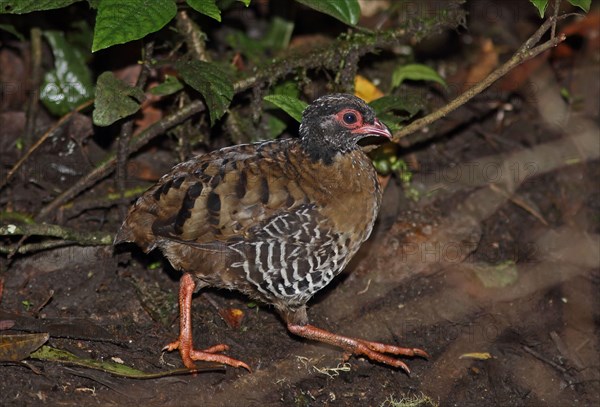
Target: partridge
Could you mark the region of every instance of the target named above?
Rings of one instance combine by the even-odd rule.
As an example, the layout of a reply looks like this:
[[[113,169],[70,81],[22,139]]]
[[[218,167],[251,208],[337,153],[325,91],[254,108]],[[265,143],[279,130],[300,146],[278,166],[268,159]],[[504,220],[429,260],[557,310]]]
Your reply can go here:
[[[409,371],[405,363],[392,355],[428,357],[427,353],[417,348],[407,348],[338,335],[308,324],[306,305],[310,298],[341,272],[371,233],[382,200],[382,190],[372,164],[364,151],[365,147],[392,138],[389,129],[375,117],[374,111],[359,98],[345,94],[331,94],[319,98],[304,110],[298,137],[229,147],[198,156],[177,165],[139,198],[130,210],[114,242],[134,242],[146,252],[158,247],[172,265],[183,272],[179,288],[180,330],[178,339],[163,348],[170,351],[178,349],[185,367],[194,368],[194,361],[209,361],[250,369],[246,363],[222,354],[229,346],[219,344],[203,350],[194,349],[192,342],[191,300],[194,292],[207,286],[237,290],[254,299],[275,306],[292,334],[342,348],[346,355],[362,355],[374,361]]]

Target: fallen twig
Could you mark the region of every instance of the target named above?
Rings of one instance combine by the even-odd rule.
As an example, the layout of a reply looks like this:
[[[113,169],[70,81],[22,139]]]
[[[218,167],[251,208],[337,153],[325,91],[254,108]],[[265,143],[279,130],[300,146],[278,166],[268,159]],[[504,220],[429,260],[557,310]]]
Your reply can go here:
[[[0,236],[29,236],[33,235],[59,238],[65,241],[83,245],[111,245],[114,238],[112,233],[100,232],[85,232],[58,225],[50,224],[22,224],[20,225],[12,224],[0,226]],[[0,246],[0,252],[4,248]],[[53,243],[57,243],[55,240]]]

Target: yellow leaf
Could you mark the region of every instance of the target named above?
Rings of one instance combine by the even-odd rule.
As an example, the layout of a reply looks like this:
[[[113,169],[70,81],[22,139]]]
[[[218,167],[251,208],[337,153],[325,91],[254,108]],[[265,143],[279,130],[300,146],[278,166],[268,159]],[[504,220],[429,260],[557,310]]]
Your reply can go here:
[[[366,78],[360,75],[355,75],[355,96],[359,97],[368,103],[376,99],[383,97],[384,95],[373,83]]]
[[[472,353],[466,353],[459,356],[459,359],[468,359],[485,360],[493,358],[493,357],[490,353],[486,352],[476,352]]]

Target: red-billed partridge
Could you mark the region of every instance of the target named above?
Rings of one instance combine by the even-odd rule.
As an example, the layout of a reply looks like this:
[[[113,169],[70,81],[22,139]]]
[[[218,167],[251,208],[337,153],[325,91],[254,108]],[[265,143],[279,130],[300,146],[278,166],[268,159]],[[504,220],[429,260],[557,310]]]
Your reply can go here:
[[[308,300],[341,272],[370,234],[379,210],[382,193],[373,165],[359,144],[367,144],[391,138],[390,130],[375,117],[373,110],[360,99],[346,94],[331,94],[318,99],[304,110],[298,139],[285,139],[223,148],[179,164],[136,201],[118,233],[115,242],[135,242],[147,252],[158,247],[175,268],[183,271],[179,293],[180,331],[178,340],[166,346],[167,350],[179,349],[184,365],[193,369],[195,360],[217,362],[250,370],[247,364],[219,353],[229,348],[223,343],[201,351],[192,347],[191,298],[196,290],[207,286],[238,290],[252,298],[273,305],[285,321],[291,333],[342,348],[347,354],[362,355],[372,360],[410,371],[402,361],[389,355],[428,356],[424,351],[342,336],[309,325],[306,310]]]

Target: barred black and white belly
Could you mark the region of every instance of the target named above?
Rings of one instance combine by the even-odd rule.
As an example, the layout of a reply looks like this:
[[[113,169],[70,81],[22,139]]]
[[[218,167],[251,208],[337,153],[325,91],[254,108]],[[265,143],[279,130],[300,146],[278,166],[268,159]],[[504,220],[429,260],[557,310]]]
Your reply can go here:
[[[292,212],[284,213],[270,220],[248,240],[233,244],[229,247],[239,254],[241,260],[232,264],[231,268],[237,268],[244,273],[246,280],[250,283],[268,300],[280,299],[291,305],[303,305],[318,291],[330,282],[347,264],[358,248],[353,246],[349,237],[332,231],[327,222],[319,217],[313,205],[307,205]]]

